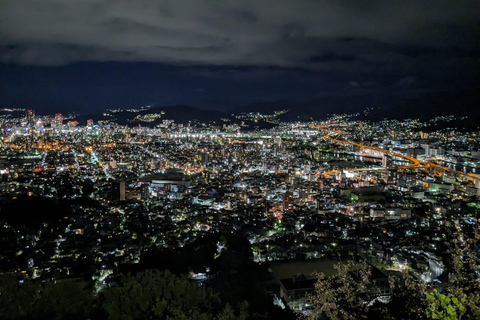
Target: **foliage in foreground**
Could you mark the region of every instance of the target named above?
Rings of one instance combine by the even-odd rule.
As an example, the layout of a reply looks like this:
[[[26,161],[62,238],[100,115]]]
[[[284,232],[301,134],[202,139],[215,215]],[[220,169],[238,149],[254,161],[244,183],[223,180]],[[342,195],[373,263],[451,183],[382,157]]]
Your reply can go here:
[[[225,301],[226,293],[232,286],[225,286],[222,296],[208,288],[201,286],[184,276],[177,276],[167,271],[146,271],[124,275],[115,286],[107,288],[99,294],[94,294],[93,289],[87,286],[85,282],[62,280],[54,284],[39,284],[30,280],[19,286],[17,279],[5,276],[0,277],[0,319],[7,319],[120,319],[124,320],[147,319],[215,319],[224,320],[260,318],[268,320],[268,316],[251,315],[249,303],[241,302],[243,298],[235,300],[233,296]],[[309,315],[299,315],[300,318],[317,319],[318,314],[333,320],[368,319],[400,320],[415,319],[480,319],[480,283],[478,257],[478,238],[476,234],[464,241],[462,237],[456,236],[450,248],[449,281],[442,289],[428,286],[420,279],[407,272],[398,279],[391,277],[384,287],[390,295],[390,301],[378,299],[382,291],[373,280],[371,267],[365,263],[350,263],[337,265],[337,275],[328,278],[319,273],[314,294],[310,297],[311,311]],[[225,276],[231,274],[230,270],[242,270],[241,265],[229,266],[236,256],[224,254],[222,259],[217,259],[217,282],[240,286],[253,296],[258,289],[244,284],[248,282],[233,282]]]
[[[247,319],[247,314],[246,310],[248,306],[244,304],[239,305],[238,318],[230,304],[223,307],[219,296],[210,289],[198,286],[198,284],[184,277],[178,277],[167,271],[165,272],[148,270],[143,273],[123,277],[117,286],[105,290],[102,306],[111,320],[128,320],[149,318],[154,319],[229,319]]]
[[[248,304],[244,302],[238,304],[235,308],[228,304],[223,304],[219,296],[210,289],[200,286],[186,277],[179,277],[169,272],[149,270],[133,275],[123,276],[116,286],[106,289],[96,297],[91,289],[85,287],[85,283],[66,280],[53,284],[39,285],[28,281],[20,286],[14,278],[5,276],[0,278],[0,319],[96,319],[128,320],[141,319],[189,319],[208,320],[212,319],[225,320],[243,320],[248,318]]]
[[[382,296],[379,287],[372,278],[372,268],[366,263],[356,263],[351,261],[344,264],[340,263],[336,266],[337,274],[328,278],[322,273],[317,274],[317,281],[314,294],[308,297],[308,301],[311,307],[307,315],[300,314],[298,318],[317,319],[319,315],[332,320],[376,319],[392,320],[433,319],[455,320],[466,319],[480,319],[480,267],[478,262],[479,236],[475,231],[473,236],[466,240],[456,235],[450,247],[450,266],[449,281],[441,288],[426,284],[419,278],[410,273],[405,272],[400,279],[393,277],[389,277],[388,293],[390,298],[387,302],[377,298]]]
[[[15,277],[3,276],[0,279],[0,318],[5,319],[61,319],[65,318],[72,319],[85,319],[92,309],[94,300],[91,290],[85,287],[85,283],[81,282],[67,281],[60,281],[56,284],[50,283],[40,286],[27,280],[23,285],[19,285]]]

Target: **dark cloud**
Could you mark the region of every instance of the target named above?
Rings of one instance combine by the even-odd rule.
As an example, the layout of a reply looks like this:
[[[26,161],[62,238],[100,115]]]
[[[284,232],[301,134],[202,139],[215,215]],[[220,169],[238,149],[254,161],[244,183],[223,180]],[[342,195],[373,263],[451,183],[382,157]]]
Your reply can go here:
[[[333,53],[327,53],[320,56],[318,56],[310,57],[310,61],[313,62],[321,62],[340,61],[354,61],[355,57],[352,55],[341,55]]]
[[[0,4],[0,103],[4,105],[82,108],[90,108],[161,103],[166,104],[186,103],[205,107],[224,108],[260,100],[301,99],[323,95],[328,96],[368,95],[379,101],[395,100],[399,97],[417,97],[427,94],[475,86],[480,82],[479,37],[480,0],[357,0],[225,0],[2,0]]]
[[[191,65],[230,65],[304,67],[321,69],[342,68],[346,62],[357,70],[362,62],[397,62],[422,54],[422,50],[450,50],[472,54],[478,35],[478,15],[480,2],[463,0],[436,0],[371,1],[255,0],[230,1],[190,0],[135,0],[69,0],[5,0],[0,3],[0,62],[40,65],[60,65],[76,61],[139,61]]]

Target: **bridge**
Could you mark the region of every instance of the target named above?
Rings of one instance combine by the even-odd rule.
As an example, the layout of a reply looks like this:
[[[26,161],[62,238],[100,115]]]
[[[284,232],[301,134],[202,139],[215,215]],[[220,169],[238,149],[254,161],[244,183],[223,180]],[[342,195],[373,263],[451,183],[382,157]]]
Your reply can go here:
[[[343,144],[347,144],[359,147],[359,148],[368,149],[409,161],[410,165],[400,166],[396,167],[399,171],[410,170],[418,170],[435,174],[436,176],[440,176],[446,173],[453,175],[455,177],[460,177],[465,178],[473,182],[480,191],[480,175],[471,173],[467,173],[436,164],[430,161],[423,161],[413,157],[396,152],[391,152],[388,150],[377,147],[355,142],[333,138],[331,136],[335,134],[338,135],[343,134],[342,130],[335,129],[323,136],[324,139]]]

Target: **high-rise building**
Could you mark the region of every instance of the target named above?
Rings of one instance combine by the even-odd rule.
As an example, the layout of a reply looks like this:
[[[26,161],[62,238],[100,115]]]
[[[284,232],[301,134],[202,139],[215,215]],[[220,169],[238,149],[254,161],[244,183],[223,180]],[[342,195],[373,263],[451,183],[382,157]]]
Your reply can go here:
[[[283,210],[284,212],[293,210],[293,193],[289,192],[287,192],[283,194]]]
[[[387,184],[395,183],[397,178],[397,168],[394,164],[392,156],[387,154],[384,154],[382,160],[382,164],[385,170],[385,174],[384,179]]]
[[[112,199],[115,200],[125,201],[126,197],[125,194],[125,181],[123,180],[117,180],[112,182]]]
[[[52,127],[58,128],[62,128],[61,127],[63,123],[63,117],[61,113],[57,113],[59,114],[55,114],[55,117],[53,121],[52,122]]]
[[[382,166],[386,169],[390,168],[393,164],[393,160],[391,156],[385,153],[384,152],[382,159]]]
[[[35,111],[32,109],[30,109],[26,111],[26,116],[28,125],[30,126],[34,125],[35,121]]]
[[[55,115],[55,120],[61,123],[63,123],[63,115],[60,113],[56,114]]]
[[[209,153],[203,153],[202,156],[203,165],[206,167],[208,167],[209,163],[210,163],[211,157]]]

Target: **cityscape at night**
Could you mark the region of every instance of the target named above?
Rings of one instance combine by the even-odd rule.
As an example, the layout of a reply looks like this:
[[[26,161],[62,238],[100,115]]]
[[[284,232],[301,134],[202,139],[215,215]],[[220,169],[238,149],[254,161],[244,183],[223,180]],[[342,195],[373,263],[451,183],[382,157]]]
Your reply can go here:
[[[480,319],[480,116],[479,3],[472,1],[357,1],[230,1],[216,4],[210,1],[112,1],[6,0],[0,3],[0,319],[31,319],[312,319]]]

